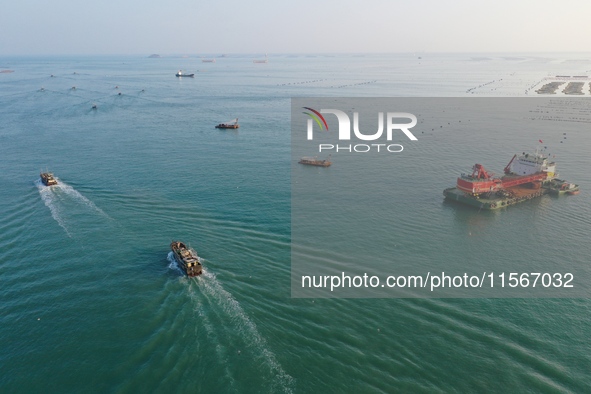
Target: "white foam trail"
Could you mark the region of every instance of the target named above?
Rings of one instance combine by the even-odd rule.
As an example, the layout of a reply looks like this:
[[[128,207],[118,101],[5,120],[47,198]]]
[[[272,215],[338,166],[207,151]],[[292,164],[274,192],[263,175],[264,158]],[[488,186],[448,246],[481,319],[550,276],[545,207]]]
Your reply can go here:
[[[274,377],[272,390],[275,392],[283,391],[289,393],[294,391],[295,380],[283,369],[259,332],[255,324],[247,315],[242,308],[237,300],[227,291],[222,286],[213,274],[204,269],[202,275],[198,280],[199,286],[205,296],[211,299],[222,308],[227,315],[243,329],[243,334],[247,337],[245,342],[250,345],[255,347],[263,356],[267,363],[271,374]]]
[[[111,219],[106,213],[99,208],[91,201],[85,197],[72,187],[62,181],[56,177],[58,184],[52,187],[59,189],[68,195],[80,201],[92,209],[96,211],[107,218]]]
[[[206,330],[208,334],[208,338],[212,338],[217,337],[217,333],[212,324],[208,316],[203,311],[202,303],[197,294],[190,286],[186,288],[190,298],[195,302],[195,310],[199,316],[200,323]],[[229,370],[227,360],[227,356],[225,353],[225,347],[218,342],[215,346],[215,350],[217,355],[220,360],[223,360],[224,369],[227,376],[230,380],[230,384],[233,388],[235,385],[235,380]],[[175,259],[172,251],[167,254],[167,259],[169,262],[168,268],[176,271],[180,274],[184,275],[184,273],[179,266],[177,261]],[[199,261],[203,260],[199,257],[198,257]]]
[[[177,262],[174,258],[173,251],[169,252],[167,256],[167,260],[169,261],[169,265],[168,268],[171,269],[175,270],[182,274],[184,274],[183,273]]]
[[[236,382],[229,368],[227,349],[217,339],[218,335],[217,331],[207,315],[204,311],[203,305],[198,293],[194,291],[194,288],[188,287],[187,289],[189,296],[195,303],[195,307],[194,309],[197,313],[199,317],[200,326],[204,327],[207,332],[207,338],[210,339],[217,338],[212,342],[215,342],[215,351],[219,360],[221,360],[223,365],[224,371],[229,380],[229,384],[232,392],[236,392],[237,390],[235,386]]]
[[[54,196],[50,187],[46,187],[39,178],[35,183],[39,191],[41,197],[46,206],[50,209],[51,214],[54,219],[65,231],[70,238],[72,237],[66,226],[64,221],[60,214],[59,206],[55,202]]]
[[[273,386],[273,392],[283,391],[292,394],[295,381],[292,376],[286,373],[277,360],[274,354],[269,350],[266,342],[259,332],[254,322],[249,318],[235,298],[227,291],[222,286],[213,274],[204,269],[201,277],[196,280],[203,294],[215,304],[219,305],[227,315],[243,329],[243,334],[248,337],[245,341],[248,345],[253,346],[262,354],[268,365],[270,372],[274,377]],[[169,252],[167,258],[169,262],[169,268],[184,274],[176,261],[172,252]],[[200,309],[198,312],[201,318],[204,318],[203,313]],[[206,327],[207,330],[214,329]]]

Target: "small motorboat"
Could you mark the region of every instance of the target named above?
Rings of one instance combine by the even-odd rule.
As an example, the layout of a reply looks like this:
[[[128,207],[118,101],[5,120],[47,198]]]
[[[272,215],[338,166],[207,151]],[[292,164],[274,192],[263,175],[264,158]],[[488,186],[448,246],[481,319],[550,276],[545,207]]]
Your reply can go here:
[[[215,126],[215,128],[222,129],[239,129],[238,118],[236,118],[226,123],[221,123]]]

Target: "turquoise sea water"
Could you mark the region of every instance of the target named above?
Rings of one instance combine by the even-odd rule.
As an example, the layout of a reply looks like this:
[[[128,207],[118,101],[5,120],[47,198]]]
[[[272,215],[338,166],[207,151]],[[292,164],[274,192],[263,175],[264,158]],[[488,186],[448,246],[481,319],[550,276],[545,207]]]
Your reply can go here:
[[[590,305],[587,299],[537,300],[290,299],[290,96],[525,96],[547,75],[582,75],[588,72],[590,55],[420,55],[412,55],[272,56],[268,64],[254,64],[249,56],[230,56],[208,64],[196,58],[85,57],[53,58],[0,58],[0,68],[15,71],[0,75],[0,348],[0,391],[11,392],[167,392],[352,392],[587,391],[591,385]],[[192,245],[204,259],[205,275],[194,280],[183,277],[170,259],[168,244],[178,238]],[[477,141],[467,141],[464,150],[446,155],[446,162],[430,163],[451,181],[472,162]],[[557,228],[557,240],[567,242],[569,231],[587,235],[591,227],[588,211],[583,211]],[[461,232],[478,218],[461,210],[446,225]],[[59,177],[60,186],[47,189],[38,183],[39,170],[47,168]],[[239,117],[240,130],[216,130],[214,124]],[[586,191],[559,204],[588,204]],[[497,169],[508,159],[491,152],[486,158]],[[178,68],[195,73],[195,79],[173,77]],[[571,161],[572,174],[581,174],[585,161]],[[590,141],[581,137],[572,148],[583,151]],[[523,256],[537,253],[524,244]],[[441,196],[440,186],[432,194]]]

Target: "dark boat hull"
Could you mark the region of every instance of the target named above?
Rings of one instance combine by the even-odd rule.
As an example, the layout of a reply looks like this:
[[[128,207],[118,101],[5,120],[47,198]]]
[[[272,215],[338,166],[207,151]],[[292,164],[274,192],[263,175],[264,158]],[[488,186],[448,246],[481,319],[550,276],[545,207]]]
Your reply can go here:
[[[220,124],[218,125],[216,125],[215,128],[222,129],[238,129],[239,127],[239,125],[238,124],[234,125]]]
[[[177,72],[176,77],[194,77],[194,74],[178,74]]]
[[[297,163],[301,164],[306,165],[323,167],[327,167],[331,166],[332,162],[326,160],[310,161],[305,160],[301,160]]]

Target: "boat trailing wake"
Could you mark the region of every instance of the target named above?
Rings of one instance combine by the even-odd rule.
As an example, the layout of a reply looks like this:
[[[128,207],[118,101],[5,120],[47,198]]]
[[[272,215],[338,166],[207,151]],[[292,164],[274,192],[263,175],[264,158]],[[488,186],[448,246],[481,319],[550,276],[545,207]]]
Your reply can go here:
[[[52,186],[52,188],[57,188],[64,193],[69,196],[83,203],[95,211],[107,218],[110,219],[112,218],[99,208],[91,201],[85,197],[72,187],[62,181],[58,178],[56,178],[58,181],[58,185]]]
[[[188,295],[195,304],[194,310],[199,316],[199,321],[201,322],[201,326],[205,328],[209,339],[218,338],[219,334],[203,306],[203,300],[201,296],[190,287],[187,287],[187,291]],[[219,360],[222,360],[226,376],[230,379],[229,385],[232,392],[239,391],[235,386],[236,383],[229,368],[228,355],[224,347],[220,345],[219,340],[211,342],[217,342],[215,349],[216,354]],[[175,259],[173,252],[169,252],[167,259],[169,262],[168,268],[176,271],[180,274],[185,275]],[[200,262],[203,260],[199,257]]]
[[[52,216],[57,223],[63,228],[66,233],[70,238],[72,237],[60,213],[60,208],[54,199],[53,192],[50,187],[46,187],[39,178],[35,183],[39,191],[41,198],[44,203],[50,210]]]
[[[72,235],[66,225],[66,222],[62,213],[63,206],[60,202],[62,196],[69,196],[72,200],[80,202],[106,218],[110,219],[112,218],[99,208],[91,201],[82,195],[72,187],[64,183],[57,178],[58,182],[58,185],[46,186],[38,178],[35,182],[42,200],[47,207],[49,208],[53,218],[64,230],[71,239]]]
[[[271,386],[271,392],[285,392],[289,393],[294,392],[295,381],[293,377],[287,374],[275,357],[274,353],[270,350],[266,341],[259,332],[255,323],[251,320],[235,298],[227,291],[223,287],[214,274],[208,271],[204,267],[202,276],[196,278],[192,278],[197,284],[201,292],[211,304],[219,307],[226,316],[228,322],[236,328],[244,337],[245,346],[253,348],[255,353],[260,354],[272,377]],[[169,268],[177,271],[183,273],[175,260],[172,252],[170,252],[167,258],[169,262]],[[198,311],[202,321],[204,317],[202,310]],[[210,329],[213,333],[217,330]]]
[[[247,338],[246,344],[251,346],[264,357],[266,363],[273,378],[273,383],[272,392],[293,392],[294,379],[285,372],[268,346],[265,340],[259,332],[255,324],[244,311],[237,300],[227,291],[224,289],[213,273],[208,272],[204,268],[202,277],[197,279],[200,288],[203,294],[213,303],[219,305],[235,324],[239,326],[240,330]]]

